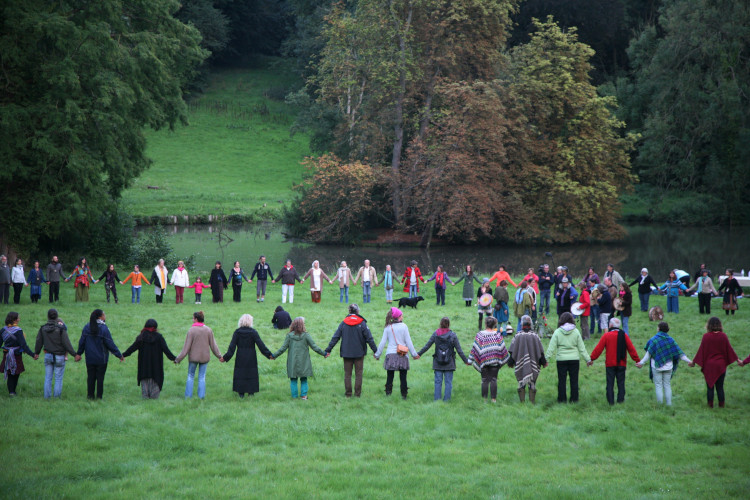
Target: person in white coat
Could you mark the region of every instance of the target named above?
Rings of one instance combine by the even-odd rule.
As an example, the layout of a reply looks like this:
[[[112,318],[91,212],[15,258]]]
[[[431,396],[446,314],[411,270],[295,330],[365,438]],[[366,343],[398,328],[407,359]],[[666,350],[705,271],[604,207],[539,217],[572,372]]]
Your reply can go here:
[[[154,285],[155,289],[156,302],[162,304],[168,282],[169,276],[167,267],[165,265],[164,259],[160,259],[151,276],[150,282]]]
[[[183,261],[178,261],[178,267],[173,271],[170,283],[175,287],[176,299],[176,304],[184,303],[184,289],[189,286],[189,277]]]

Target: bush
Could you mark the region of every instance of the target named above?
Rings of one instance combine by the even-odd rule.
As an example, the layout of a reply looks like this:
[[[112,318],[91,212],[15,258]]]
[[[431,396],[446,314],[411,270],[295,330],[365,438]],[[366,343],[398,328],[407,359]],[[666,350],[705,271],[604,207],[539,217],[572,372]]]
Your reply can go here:
[[[173,270],[177,265],[178,261],[182,260],[189,271],[195,271],[195,258],[193,254],[188,257],[179,257],[175,255],[171,245],[168,240],[166,231],[160,226],[156,226],[154,229],[143,233],[137,239],[132,247],[132,264],[138,264],[143,269],[147,269],[151,266],[155,266],[159,260],[163,258],[167,267]]]

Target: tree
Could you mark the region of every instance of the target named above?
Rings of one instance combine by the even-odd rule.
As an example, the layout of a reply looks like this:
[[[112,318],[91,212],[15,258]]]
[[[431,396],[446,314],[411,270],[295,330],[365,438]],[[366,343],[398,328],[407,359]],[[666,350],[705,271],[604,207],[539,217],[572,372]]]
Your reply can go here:
[[[618,92],[625,105],[624,116],[631,119],[631,127],[643,136],[635,162],[636,170],[643,180],[665,189],[686,190],[714,194],[717,203],[725,203],[729,222],[747,222],[750,218],[750,205],[745,194],[750,187],[750,156],[747,146],[750,135],[750,13],[746,3],[727,0],[669,0],[664,2],[658,25],[649,26],[632,41],[629,51],[634,70],[631,79],[618,81]]]
[[[34,249],[40,237],[53,239],[65,232],[71,232],[118,199],[122,191],[148,166],[142,129],[146,126],[156,129],[186,121],[186,107],[182,97],[182,88],[208,53],[199,47],[200,34],[173,17],[179,5],[173,0],[130,1],[104,0],[93,2],[66,0],[51,3],[41,0],[7,3],[2,12],[3,31],[0,39],[0,154],[5,162],[0,172],[0,198],[5,202],[0,217],[0,238],[5,246],[15,249]]]

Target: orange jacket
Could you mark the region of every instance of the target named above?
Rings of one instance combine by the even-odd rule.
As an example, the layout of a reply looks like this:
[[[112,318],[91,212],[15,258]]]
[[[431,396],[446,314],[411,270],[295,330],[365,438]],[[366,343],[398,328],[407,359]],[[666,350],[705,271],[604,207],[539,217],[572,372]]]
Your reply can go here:
[[[127,282],[132,279],[132,286],[141,286],[141,281],[147,282],[145,283],[150,285],[149,281],[145,277],[145,275],[141,272],[136,273],[132,271],[128,276],[123,282],[123,284]]]
[[[495,287],[500,286],[500,281],[505,280],[510,284],[515,287],[519,286],[510,278],[509,274],[505,271],[498,271],[490,278],[490,282],[497,280],[496,281]]]

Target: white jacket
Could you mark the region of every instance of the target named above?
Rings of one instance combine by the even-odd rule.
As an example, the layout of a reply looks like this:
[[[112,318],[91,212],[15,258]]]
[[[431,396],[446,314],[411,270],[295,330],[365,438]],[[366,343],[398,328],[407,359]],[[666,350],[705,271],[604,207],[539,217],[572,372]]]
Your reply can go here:
[[[184,267],[182,270],[178,269],[174,269],[170,282],[172,285],[180,287],[189,287],[189,279],[187,270]]]
[[[168,282],[168,278],[169,274],[166,266],[163,268],[164,272],[164,276],[165,278],[163,284],[162,282],[160,269],[158,265],[154,269],[154,271],[156,278],[152,280],[152,285],[154,285],[156,294],[159,294],[159,292],[162,288],[166,289]]]
[[[25,286],[27,283],[25,278],[24,269],[22,266],[15,266],[12,268],[11,279],[12,283],[23,283]]]

